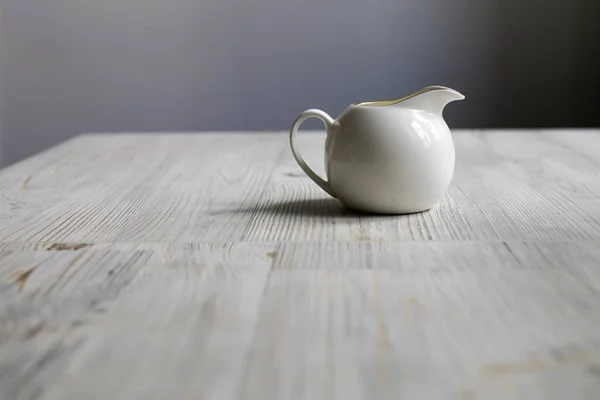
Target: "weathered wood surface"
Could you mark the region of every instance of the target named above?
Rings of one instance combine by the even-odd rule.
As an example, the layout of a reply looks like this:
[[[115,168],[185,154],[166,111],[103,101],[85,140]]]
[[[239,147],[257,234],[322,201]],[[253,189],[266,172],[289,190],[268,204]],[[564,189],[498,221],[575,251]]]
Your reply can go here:
[[[457,165],[454,182],[446,198],[429,213],[391,217],[350,214],[303,175],[288,151],[286,134],[86,135],[74,139],[0,172],[0,399],[473,399],[596,399],[600,397],[600,131],[456,131]],[[323,136],[303,133],[299,138],[307,160],[321,172]]]

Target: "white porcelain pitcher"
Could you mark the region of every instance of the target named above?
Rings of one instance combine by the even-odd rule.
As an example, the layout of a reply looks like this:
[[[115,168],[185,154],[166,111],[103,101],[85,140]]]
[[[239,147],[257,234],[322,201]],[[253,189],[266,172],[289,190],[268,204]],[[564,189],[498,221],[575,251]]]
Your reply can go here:
[[[402,214],[426,211],[440,201],[449,187],[453,176],[455,163],[455,150],[450,130],[443,118],[443,109],[450,102],[464,99],[463,95],[452,89],[440,86],[430,86],[398,99],[355,103],[346,108],[336,120],[319,109],[309,109],[300,114],[290,129],[290,144],[293,155],[302,170],[318,185],[330,195],[338,199],[349,209],[366,212],[385,214]],[[294,141],[298,129],[303,121],[312,117],[320,118],[324,124],[327,135],[325,147],[325,168],[327,180],[322,179],[307,165],[296,149]]]

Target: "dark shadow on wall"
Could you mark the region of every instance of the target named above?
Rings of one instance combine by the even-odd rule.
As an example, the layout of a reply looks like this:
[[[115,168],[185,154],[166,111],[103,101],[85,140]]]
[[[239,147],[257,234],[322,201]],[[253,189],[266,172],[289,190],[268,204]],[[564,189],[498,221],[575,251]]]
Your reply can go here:
[[[598,39],[600,35],[600,3],[592,0],[574,0],[567,2],[556,0],[530,0],[523,2],[497,2],[494,14],[496,31],[493,45],[495,49],[493,115],[486,125],[492,127],[548,128],[553,127],[600,127],[600,98],[597,93],[600,88],[600,59]]]
[[[600,22],[600,2],[595,0],[578,0],[575,23],[578,28],[576,39],[578,51],[577,58],[578,72],[575,76],[573,90],[574,96],[572,103],[574,120],[578,122],[580,126],[589,126],[600,127]]]
[[[4,85],[5,79],[4,75],[5,73],[5,34],[4,19],[1,9],[0,12],[0,169],[9,162],[6,159],[5,153],[4,134],[3,128],[5,113],[5,99],[6,93]]]

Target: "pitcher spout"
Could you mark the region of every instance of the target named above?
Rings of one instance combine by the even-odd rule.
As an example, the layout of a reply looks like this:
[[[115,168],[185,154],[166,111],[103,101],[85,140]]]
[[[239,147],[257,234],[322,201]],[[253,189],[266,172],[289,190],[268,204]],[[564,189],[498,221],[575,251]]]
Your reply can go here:
[[[421,90],[401,103],[405,107],[419,109],[440,116],[442,116],[444,109],[450,102],[462,100],[466,97],[456,90],[442,86],[430,86]]]
[[[453,101],[462,100],[466,97],[456,90],[447,87],[441,86],[430,86],[423,89],[416,94],[419,96],[429,94],[444,100],[447,104]]]
[[[373,101],[358,103],[355,105],[362,106],[376,106],[381,107],[390,106],[394,106],[417,109],[432,113],[441,116],[446,105],[454,101],[462,100],[466,97],[456,90],[442,86],[429,86],[420,90],[397,99],[378,101]]]

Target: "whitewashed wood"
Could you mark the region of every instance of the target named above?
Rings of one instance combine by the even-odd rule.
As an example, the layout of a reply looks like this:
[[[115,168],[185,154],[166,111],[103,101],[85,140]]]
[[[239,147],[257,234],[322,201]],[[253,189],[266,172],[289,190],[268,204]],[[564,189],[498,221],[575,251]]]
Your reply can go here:
[[[251,136],[231,133],[224,135],[144,135],[85,136],[71,141],[64,146],[0,173],[0,194],[4,200],[0,215],[0,241],[73,241],[77,242],[104,241],[116,242],[165,241],[236,240],[240,238],[251,215],[247,213],[220,212],[235,209],[243,200],[248,204],[256,203],[277,162],[287,147],[280,135],[265,135]]]
[[[393,217],[350,214],[303,175],[288,151],[285,133],[242,134],[90,135],[78,137],[0,172],[0,399],[373,399],[596,399],[600,395],[600,163],[600,131],[456,131],[457,165],[454,182],[446,198],[429,213]],[[301,134],[304,157],[321,172],[323,134]]]
[[[128,244],[94,245],[72,250],[72,246],[30,246],[5,244],[0,250],[1,274],[11,278],[0,286],[0,321],[2,328],[0,339],[0,398],[82,398],[91,399],[122,398],[197,398],[195,392],[208,385],[217,391],[214,398],[233,397],[228,382],[243,375],[244,365],[239,362],[251,349],[252,328],[275,254],[273,246],[241,244],[140,245]],[[29,270],[34,270],[24,279],[17,279]],[[139,384],[126,388],[128,381]]]
[[[84,136],[26,162],[0,172],[0,241],[158,242],[236,241],[323,240],[346,241],[365,240],[386,241],[409,240],[526,240],[600,239],[600,184],[598,162],[591,156],[599,139],[590,132],[567,131],[531,132],[466,132],[454,133],[457,150],[457,167],[452,187],[440,204],[427,213],[391,218],[347,213],[337,200],[330,198],[300,172],[288,149],[284,134],[148,135]],[[323,156],[323,134],[303,134],[304,151],[311,163],[318,165]],[[567,136],[573,138],[570,147],[564,144]]]
[[[25,296],[19,313],[0,312],[4,333],[0,350],[0,397],[54,399],[164,399],[270,399],[293,398],[331,399],[410,398],[458,399],[575,399],[594,398],[600,389],[600,323],[598,282],[600,278],[600,247],[598,242],[360,243],[326,243],[149,245],[115,244],[60,251],[6,244],[0,253],[16,270],[32,264],[36,267],[20,293],[15,283],[11,296]],[[107,275],[118,264],[123,272]],[[3,301],[9,296],[7,286],[2,291]],[[67,273],[58,266],[63,257]],[[59,276],[65,284],[54,285]],[[89,282],[81,280],[89,272]]]
[[[294,159],[286,156],[275,170],[245,235],[245,240],[327,240],[344,241],[367,240],[381,241],[412,240],[528,240],[600,239],[600,164],[591,157],[583,158],[576,152],[556,142],[555,137],[577,137],[578,148],[596,149],[600,142],[600,131],[595,135],[585,132],[572,131],[548,132],[480,132],[462,131],[454,133],[457,155],[457,164],[453,183],[447,195],[438,206],[425,213],[393,218],[367,215],[357,216],[348,212],[335,200],[328,197],[305,176],[292,174],[297,168]],[[322,147],[315,145],[313,159],[322,154]],[[323,139],[313,136],[315,144]]]

